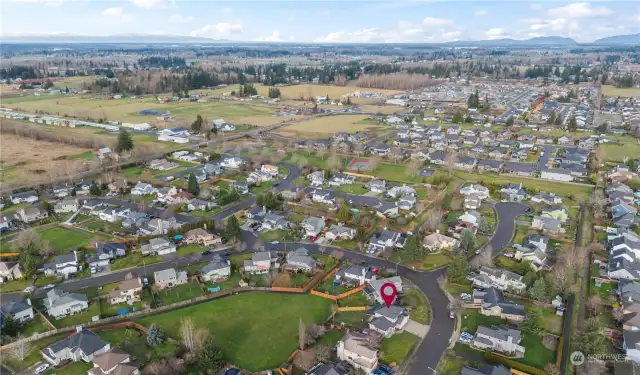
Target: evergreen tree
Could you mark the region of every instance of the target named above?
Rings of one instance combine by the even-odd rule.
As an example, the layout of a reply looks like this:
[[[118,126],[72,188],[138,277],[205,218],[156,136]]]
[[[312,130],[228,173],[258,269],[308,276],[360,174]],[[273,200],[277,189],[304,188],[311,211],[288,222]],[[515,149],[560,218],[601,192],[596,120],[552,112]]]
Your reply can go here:
[[[573,132],[577,131],[577,122],[575,118],[575,117],[572,116],[569,121],[567,125],[567,130],[571,131],[569,132]]]
[[[586,320],[585,324],[582,330],[578,332],[575,338],[575,347],[587,356],[599,353],[603,353],[606,349],[606,339],[602,332],[603,326],[599,318],[597,317],[593,317]]]
[[[241,230],[240,225],[238,219],[235,215],[231,215],[226,221],[225,234],[226,235],[228,239],[235,240],[240,240],[241,238]]]
[[[452,121],[454,123],[462,123],[463,121],[463,117],[461,113],[460,112],[456,112],[453,116]]]
[[[545,301],[547,298],[547,290],[546,283],[544,279],[539,279],[534,282],[534,284],[530,287],[528,292],[531,297],[532,298],[539,301]]]
[[[464,283],[468,275],[468,262],[467,258],[464,254],[460,254],[453,257],[453,259],[448,268],[447,277],[451,282],[456,283]]]
[[[426,253],[425,249],[422,245],[419,235],[414,234],[409,236],[406,241],[402,251],[406,253],[413,261],[418,262],[424,260]]]
[[[337,219],[341,222],[348,222],[350,218],[350,210],[347,204],[343,202],[343,203],[340,204],[340,207],[337,213]]]
[[[158,324],[151,324],[147,333],[147,341],[148,345],[152,347],[156,347],[162,344],[165,340],[165,335]]]
[[[121,130],[118,136],[117,151],[119,152],[132,150],[134,148],[134,144],[131,136],[129,132],[125,130]]]
[[[191,127],[194,132],[198,133],[201,131],[203,123],[204,122],[202,116],[199,114],[198,113],[196,120],[192,123]]]
[[[102,190],[99,185],[95,184],[92,184],[90,187],[89,191],[91,195],[97,196],[101,196],[102,194]]]
[[[199,184],[193,172],[189,174],[187,191],[195,196],[199,195],[200,189]]]
[[[540,310],[536,307],[532,307],[528,312],[526,318],[519,327],[523,332],[534,335],[539,335],[542,330],[541,319],[541,314]]]
[[[223,352],[215,343],[211,337],[206,341],[206,342],[200,354],[198,355],[197,364],[198,367],[203,374],[218,373],[225,367],[226,363]]]
[[[505,123],[506,126],[508,127],[513,126],[513,125],[515,121],[514,117],[513,116],[509,116],[511,117],[508,117]]]
[[[475,235],[472,231],[468,229],[465,229],[461,232],[460,237],[460,247],[466,251],[470,251],[474,250],[475,245],[476,241]]]

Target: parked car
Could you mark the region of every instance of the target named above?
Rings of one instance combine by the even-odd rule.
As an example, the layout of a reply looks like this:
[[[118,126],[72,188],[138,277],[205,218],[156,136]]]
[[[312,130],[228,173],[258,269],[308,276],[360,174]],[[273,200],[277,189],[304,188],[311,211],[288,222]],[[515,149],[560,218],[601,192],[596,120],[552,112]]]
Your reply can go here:
[[[210,255],[212,252],[210,250],[206,250],[202,252],[201,253],[202,256]]]
[[[505,252],[504,255],[505,257],[510,258],[514,258],[515,256],[515,254],[510,252]]]
[[[35,291],[36,287],[32,285],[31,285],[27,287],[23,290],[23,293],[31,293]]]
[[[451,319],[455,319],[455,314],[452,310],[449,315]]]
[[[276,244],[280,244],[280,241],[272,241],[271,244],[278,245]]]
[[[464,300],[469,300],[473,297],[470,294],[466,293],[461,293],[460,296],[461,299]]]
[[[55,287],[55,285],[53,284],[47,284],[49,285],[44,285],[46,286],[42,287],[42,289],[47,290]]]
[[[381,364],[380,366],[379,364],[379,369],[384,371],[385,372],[389,374],[391,374],[393,373],[393,369],[390,368],[390,367],[383,364]]]
[[[35,369],[35,374],[40,374],[44,372],[48,369],[49,369],[50,365],[45,363],[39,366]]]

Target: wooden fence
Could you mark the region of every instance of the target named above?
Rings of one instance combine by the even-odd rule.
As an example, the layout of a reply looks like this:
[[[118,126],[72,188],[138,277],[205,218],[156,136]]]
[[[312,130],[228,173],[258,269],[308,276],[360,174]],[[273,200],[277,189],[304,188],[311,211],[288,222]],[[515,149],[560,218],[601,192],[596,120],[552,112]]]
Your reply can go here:
[[[353,306],[351,307],[338,307],[337,311],[341,312],[356,311],[366,311],[368,307],[364,306]]]

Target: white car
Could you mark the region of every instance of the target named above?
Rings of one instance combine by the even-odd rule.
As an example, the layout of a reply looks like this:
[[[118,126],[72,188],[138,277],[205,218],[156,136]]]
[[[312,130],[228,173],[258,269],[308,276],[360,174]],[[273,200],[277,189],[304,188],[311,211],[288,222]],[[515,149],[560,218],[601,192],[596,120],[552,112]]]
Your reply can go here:
[[[46,290],[49,289],[53,288],[56,286],[53,284],[49,284],[43,287],[42,288]]]
[[[39,366],[35,369],[35,374],[40,374],[49,369],[50,365],[45,363]]]
[[[280,244],[280,241],[272,241],[271,244],[278,245],[276,244]]]
[[[23,293],[31,293],[35,291],[36,289],[36,287],[32,285],[27,287],[23,290]]]
[[[515,256],[515,254],[513,253],[504,253],[504,256],[508,258],[514,258]]]

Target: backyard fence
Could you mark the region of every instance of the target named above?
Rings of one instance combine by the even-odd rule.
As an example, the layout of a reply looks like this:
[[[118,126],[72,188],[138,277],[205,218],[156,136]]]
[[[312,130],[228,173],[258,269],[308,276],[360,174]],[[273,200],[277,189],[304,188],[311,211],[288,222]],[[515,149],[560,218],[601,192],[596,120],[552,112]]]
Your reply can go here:
[[[338,307],[337,311],[341,312],[358,311],[366,311],[368,307],[364,306],[352,306],[350,307]]]

